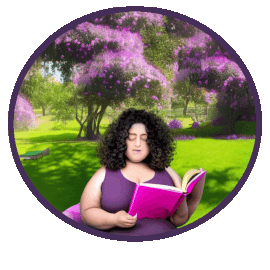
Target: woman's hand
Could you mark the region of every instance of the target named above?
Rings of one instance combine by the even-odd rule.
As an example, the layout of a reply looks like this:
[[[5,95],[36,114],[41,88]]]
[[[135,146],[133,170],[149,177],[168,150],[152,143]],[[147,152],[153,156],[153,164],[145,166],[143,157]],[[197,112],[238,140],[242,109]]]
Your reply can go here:
[[[116,212],[114,217],[115,219],[115,225],[122,228],[129,228],[134,226],[137,220],[137,215],[136,215],[133,217],[123,210],[122,210],[118,212]]]

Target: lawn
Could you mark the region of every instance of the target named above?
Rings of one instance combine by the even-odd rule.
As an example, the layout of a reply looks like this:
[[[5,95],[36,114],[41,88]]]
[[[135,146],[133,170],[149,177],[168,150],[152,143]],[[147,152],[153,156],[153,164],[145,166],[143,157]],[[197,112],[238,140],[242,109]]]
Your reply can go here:
[[[87,182],[100,166],[95,154],[96,142],[83,141],[79,142],[74,140],[78,134],[79,126],[76,121],[69,122],[66,126],[56,124],[50,120],[50,115],[38,117],[39,123],[38,127],[29,131],[25,131],[15,132],[15,137],[17,148],[19,155],[29,151],[50,149],[50,154],[42,159],[21,161],[26,172],[34,185],[41,194],[57,209],[62,212],[67,208],[79,202],[83,190]],[[177,151],[171,166],[181,177],[191,168],[202,168],[207,170],[207,174],[205,186],[202,199],[197,209],[186,225],[193,222],[207,214],[213,209],[231,192],[238,182],[243,174],[249,162],[253,149],[255,140],[217,140],[209,138],[196,138],[195,140],[187,141],[177,141]],[[101,123],[101,132],[102,135],[109,123],[108,119],[103,119]],[[184,124],[188,126],[189,122]]]

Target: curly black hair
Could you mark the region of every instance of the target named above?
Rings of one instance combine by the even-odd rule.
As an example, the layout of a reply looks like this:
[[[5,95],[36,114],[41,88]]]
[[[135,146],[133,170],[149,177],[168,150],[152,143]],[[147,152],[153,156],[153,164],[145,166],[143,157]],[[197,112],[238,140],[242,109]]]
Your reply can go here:
[[[123,112],[118,118],[118,119],[111,123],[98,143],[96,149],[96,154],[99,159],[101,164],[114,171],[124,168],[126,165],[126,159],[125,152],[127,148],[125,141],[128,136],[128,131],[134,123],[141,123],[145,125],[148,136],[146,141],[150,148],[150,153],[143,162],[144,162],[152,169],[156,171],[162,171],[169,166],[173,158],[176,147],[176,145],[169,128],[163,119],[153,113],[142,110],[137,110],[132,108]]]

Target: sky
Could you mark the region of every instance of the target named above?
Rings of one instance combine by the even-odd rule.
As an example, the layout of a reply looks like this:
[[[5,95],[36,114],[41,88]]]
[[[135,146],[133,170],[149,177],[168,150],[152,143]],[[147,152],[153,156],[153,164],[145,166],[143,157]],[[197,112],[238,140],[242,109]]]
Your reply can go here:
[[[55,73],[54,74],[51,68],[52,62],[49,66],[49,72],[50,74],[51,72],[57,81],[62,83],[63,81],[63,79],[61,73],[58,69],[55,69]],[[46,70],[42,69],[43,76],[45,76],[45,71]]]

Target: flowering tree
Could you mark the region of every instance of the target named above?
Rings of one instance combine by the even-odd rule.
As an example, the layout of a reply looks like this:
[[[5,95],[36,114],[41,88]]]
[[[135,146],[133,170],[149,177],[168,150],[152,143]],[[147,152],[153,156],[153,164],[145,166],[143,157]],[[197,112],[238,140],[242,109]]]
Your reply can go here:
[[[54,77],[51,76],[53,75],[48,75],[44,77],[40,74],[36,74],[30,78],[31,82],[32,82],[31,86],[32,90],[31,101],[34,107],[39,108],[41,107],[42,109],[43,116],[45,116],[45,112],[48,107],[53,99],[54,95],[54,89],[60,86],[60,83],[56,81]]]
[[[20,92],[26,97],[30,99],[31,99],[34,88],[36,82],[35,80],[35,76],[40,75],[42,75],[41,68],[42,70],[42,61],[41,57],[38,57],[28,71],[24,79],[20,88]]]
[[[192,84],[203,87],[213,94],[217,92],[217,108],[220,114],[228,118],[229,125],[228,126],[230,134],[233,130],[237,117],[245,111],[252,111],[255,115],[255,110],[253,100],[246,79],[238,65],[234,61],[225,49],[208,35],[200,30],[196,30],[195,35],[192,37],[186,39],[186,45],[181,47],[179,46],[176,51],[178,58],[178,67],[177,80],[181,81],[188,78]],[[207,99],[209,102],[209,93]]]
[[[44,61],[53,61],[55,67],[57,66],[62,73],[67,82],[72,74],[74,84],[83,89],[79,94],[83,99],[88,108],[88,112],[86,136],[89,139],[95,139],[99,137],[99,125],[107,107],[111,104],[115,105],[119,104],[129,97],[134,97],[142,104],[152,105],[161,108],[163,100],[161,96],[168,92],[167,96],[169,96],[170,90],[165,76],[143,57],[144,48],[140,34],[124,27],[117,29],[118,24],[122,21],[114,21],[115,30],[106,24],[95,24],[91,22],[87,22],[80,24],[73,29],[65,33],[58,38],[43,52],[42,57]],[[147,16],[141,16],[142,20],[146,20]],[[98,18],[95,23],[100,22],[102,18]],[[130,20],[132,16],[126,19]],[[107,17],[105,21],[109,21]]]
[[[176,82],[173,86],[174,91],[177,95],[177,97],[178,101],[181,107],[182,105],[184,109],[182,114],[186,116],[187,110],[188,105],[190,101],[194,102],[195,106],[198,104],[204,104],[206,103],[205,99],[205,95],[202,88],[199,88],[194,85],[192,85],[190,81],[191,80],[185,79],[180,81],[176,79]]]
[[[19,94],[16,101],[14,113],[14,120],[13,124],[15,132],[16,131],[27,130],[34,127],[38,126],[38,122],[36,116],[30,103],[25,96],[21,93],[19,93]]]

